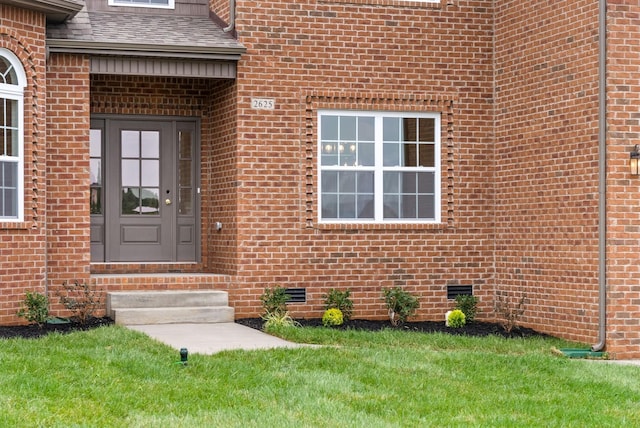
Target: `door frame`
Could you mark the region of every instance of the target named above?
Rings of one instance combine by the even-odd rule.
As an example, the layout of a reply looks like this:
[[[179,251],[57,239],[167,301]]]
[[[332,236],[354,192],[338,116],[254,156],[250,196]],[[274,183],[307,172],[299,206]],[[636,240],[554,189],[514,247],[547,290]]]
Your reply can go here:
[[[91,129],[101,129],[101,153],[103,177],[101,181],[102,185],[102,214],[91,214],[91,263],[197,263],[201,261],[201,160],[201,122],[199,117],[144,115],[110,115],[96,114],[91,116]],[[116,220],[106,204],[106,195],[115,192],[119,193],[119,185],[114,188],[114,182],[119,183],[119,179],[113,180],[104,176],[104,171],[115,171],[113,163],[115,158],[119,162],[119,156],[107,156],[107,145],[112,137],[111,132],[112,122],[139,122],[143,123],[156,122],[168,123],[170,128],[173,162],[175,173],[171,180],[177,183],[179,158],[178,147],[178,130],[188,128],[193,131],[193,162],[192,169],[193,191],[192,195],[193,207],[193,250],[185,257],[185,252],[179,249],[180,244],[179,229],[184,227],[185,216],[178,215],[178,186],[175,184],[174,204],[174,215],[171,233],[173,242],[171,261],[161,260],[153,261],[117,260],[109,254],[108,250],[111,237],[107,236],[108,222]],[[161,189],[160,200],[164,201],[164,193]]]

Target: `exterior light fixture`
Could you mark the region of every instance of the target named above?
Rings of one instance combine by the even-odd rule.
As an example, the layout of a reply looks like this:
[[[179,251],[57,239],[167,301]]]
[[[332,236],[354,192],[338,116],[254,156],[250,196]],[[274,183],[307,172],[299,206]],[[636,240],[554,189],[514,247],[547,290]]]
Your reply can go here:
[[[184,365],[188,364],[187,363],[188,357],[188,352],[187,348],[181,348],[180,351],[180,357],[181,361],[180,362]]]
[[[636,176],[640,175],[640,147],[636,144],[632,151],[630,153],[629,165],[630,169],[630,173],[632,176]]]

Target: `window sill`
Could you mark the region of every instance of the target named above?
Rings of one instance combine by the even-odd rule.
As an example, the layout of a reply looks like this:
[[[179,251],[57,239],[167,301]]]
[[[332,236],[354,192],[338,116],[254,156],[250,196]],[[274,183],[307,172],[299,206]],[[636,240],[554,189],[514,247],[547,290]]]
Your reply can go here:
[[[380,230],[387,231],[406,231],[417,230],[421,231],[438,230],[444,230],[450,227],[447,223],[441,223],[439,223],[317,223],[311,226],[311,228],[330,231],[331,230],[367,230],[376,231]]]
[[[24,221],[8,221],[4,222],[0,222],[0,230],[21,230],[36,229],[38,224]]]

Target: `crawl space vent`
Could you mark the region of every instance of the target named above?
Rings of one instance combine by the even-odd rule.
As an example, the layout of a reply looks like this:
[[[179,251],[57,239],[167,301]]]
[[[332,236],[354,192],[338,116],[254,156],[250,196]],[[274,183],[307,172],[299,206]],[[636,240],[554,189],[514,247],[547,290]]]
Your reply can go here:
[[[287,303],[306,303],[306,288],[288,288],[284,290],[288,297]]]
[[[473,295],[473,285],[448,285],[447,288],[447,299],[455,299],[459,295]]]

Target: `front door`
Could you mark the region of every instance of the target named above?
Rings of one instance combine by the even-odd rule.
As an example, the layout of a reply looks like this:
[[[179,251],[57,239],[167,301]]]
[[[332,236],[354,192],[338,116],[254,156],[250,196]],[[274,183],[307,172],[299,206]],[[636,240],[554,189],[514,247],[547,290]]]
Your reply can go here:
[[[127,119],[102,119],[92,121],[92,171],[94,168],[98,149],[94,147],[100,138],[101,174],[91,173],[101,177],[101,188],[92,183],[92,261],[121,262],[162,262],[197,261],[197,194],[196,177],[198,148],[195,121],[182,121],[162,119],[131,120]],[[93,205],[97,199],[102,205],[98,210]]]

